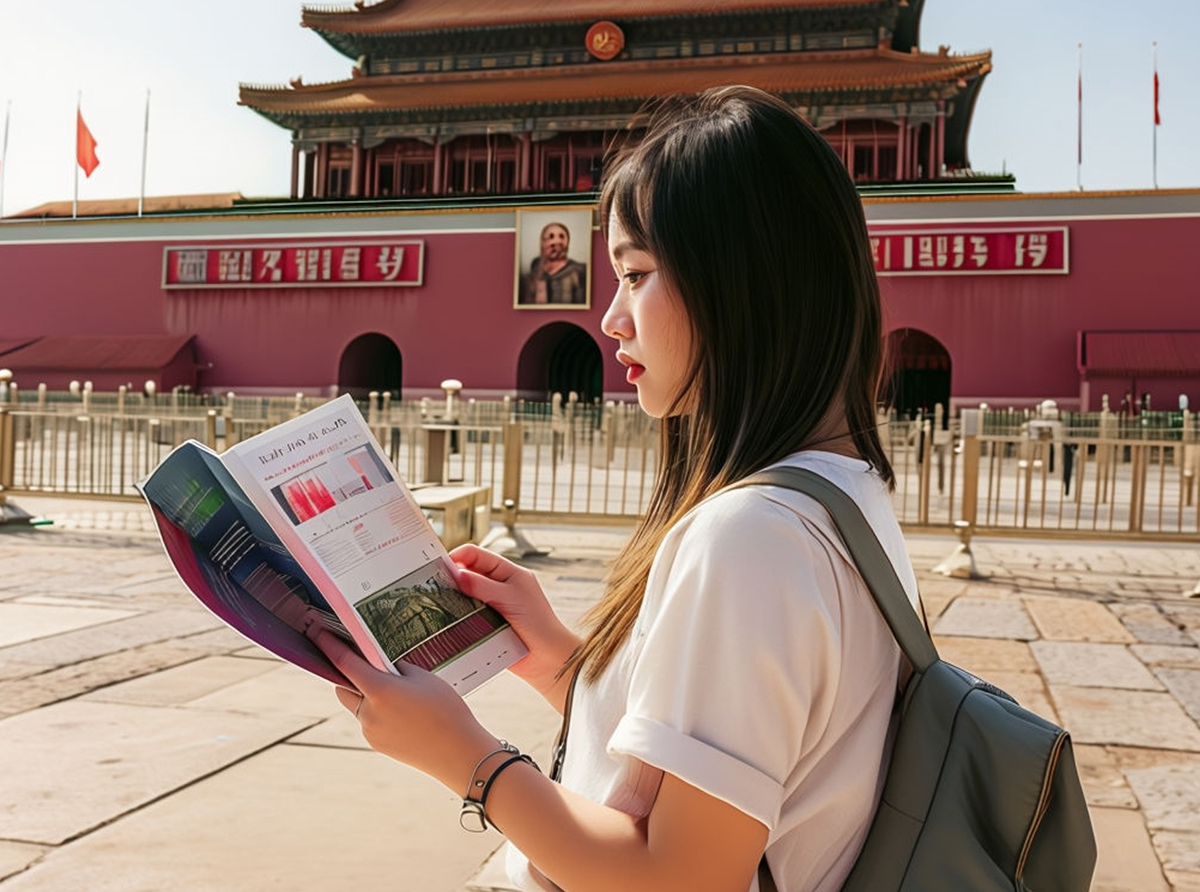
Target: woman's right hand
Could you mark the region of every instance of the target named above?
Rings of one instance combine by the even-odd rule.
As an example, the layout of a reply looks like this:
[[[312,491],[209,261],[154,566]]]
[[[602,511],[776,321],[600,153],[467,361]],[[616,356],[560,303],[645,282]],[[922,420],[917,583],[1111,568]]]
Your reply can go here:
[[[582,641],[555,614],[534,574],[492,552],[472,544],[465,544],[451,552],[450,557],[457,566],[456,576],[459,589],[465,594],[493,607],[507,620],[530,652],[511,667],[511,671],[529,684],[561,713],[570,676],[558,677],[562,667]]]

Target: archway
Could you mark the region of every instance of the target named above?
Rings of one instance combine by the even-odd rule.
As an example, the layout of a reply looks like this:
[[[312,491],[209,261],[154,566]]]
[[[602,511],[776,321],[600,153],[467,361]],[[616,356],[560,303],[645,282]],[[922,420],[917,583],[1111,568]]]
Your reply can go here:
[[[951,387],[951,358],[947,350],[936,338],[918,329],[905,328],[893,331],[888,335],[886,352],[889,374],[884,396],[884,401],[902,417],[923,411],[932,415],[935,405],[940,403],[945,411],[944,418],[949,419]]]
[[[365,399],[372,390],[381,393],[390,392],[396,401],[401,398],[402,360],[399,349],[391,339],[379,333],[369,333],[358,336],[347,345],[340,360],[338,374],[338,393],[349,393],[357,400]]]
[[[552,322],[534,332],[523,347],[518,360],[517,387],[519,395],[534,399],[548,399],[552,393],[560,393],[565,400],[570,392],[576,392],[580,401],[589,402],[602,396],[603,363],[600,349],[591,335],[581,327],[568,322]]]

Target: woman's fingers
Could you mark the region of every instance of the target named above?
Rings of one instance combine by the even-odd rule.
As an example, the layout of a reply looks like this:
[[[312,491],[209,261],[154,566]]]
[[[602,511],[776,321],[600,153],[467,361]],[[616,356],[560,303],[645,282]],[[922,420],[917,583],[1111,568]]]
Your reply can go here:
[[[508,581],[514,575],[522,572],[522,568],[492,552],[472,544],[466,544],[453,550],[450,554],[451,560],[462,568],[501,583]]]
[[[306,634],[330,661],[357,690],[368,696],[381,682],[380,675],[386,677],[389,673],[384,673],[372,666],[338,636],[314,625],[309,628]],[[339,689],[339,700],[343,689]]]

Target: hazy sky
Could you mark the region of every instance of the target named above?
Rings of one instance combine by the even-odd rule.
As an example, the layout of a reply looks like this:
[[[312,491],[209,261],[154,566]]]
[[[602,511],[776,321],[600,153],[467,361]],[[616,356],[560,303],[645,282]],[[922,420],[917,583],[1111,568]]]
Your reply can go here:
[[[82,89],[84,116],[97,140],[101,165],[89,180],[80,176],[81,199],[138,195],[146,89],[152,91],[146,195],[239,191],[248,196],[286,196],[290,185],[289,133],[236,104],[239,82],[279,85],[300,74],[308,83],[348,78],[352,63],[299,23],[299,0],[213,0],[191,5],[140,0],[0,0],[0,113],[11,102],[2,210],[7,214],[51,200],[69,200],[73,192],[75,103]],[[1083,42],[1084,113],[1082,182],[1085,189],[1149,188],[1152,184],[1152,43],[1157,40],[1162,123],[1158,130],[1158,183],[1163,188],[1200,186],[1200,60],[1193,43],[1200,28],[1199,0],[926,0],[921,30],[921,49],[934,52],[943,43],[955,53],[992,49],[994,67],[981,90],[970,134],[969,156],[976,171],[1013,171],[1022,192],[1076,189],[1076,96],[1077,44]]]

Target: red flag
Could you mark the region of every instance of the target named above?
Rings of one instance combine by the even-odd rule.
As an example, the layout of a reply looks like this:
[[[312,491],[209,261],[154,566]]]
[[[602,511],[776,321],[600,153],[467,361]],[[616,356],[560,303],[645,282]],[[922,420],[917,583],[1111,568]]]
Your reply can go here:
[[[1154,124],[1157,126],[1161,124],[1159,108],[1159,79],[1156,69],[1153,78],[1154,110]]]
[[[100,162],[96,154],[97,143],[82,117],[81,111],[77,111],[77,162],[84,172],[86,177],[90,177]]]

